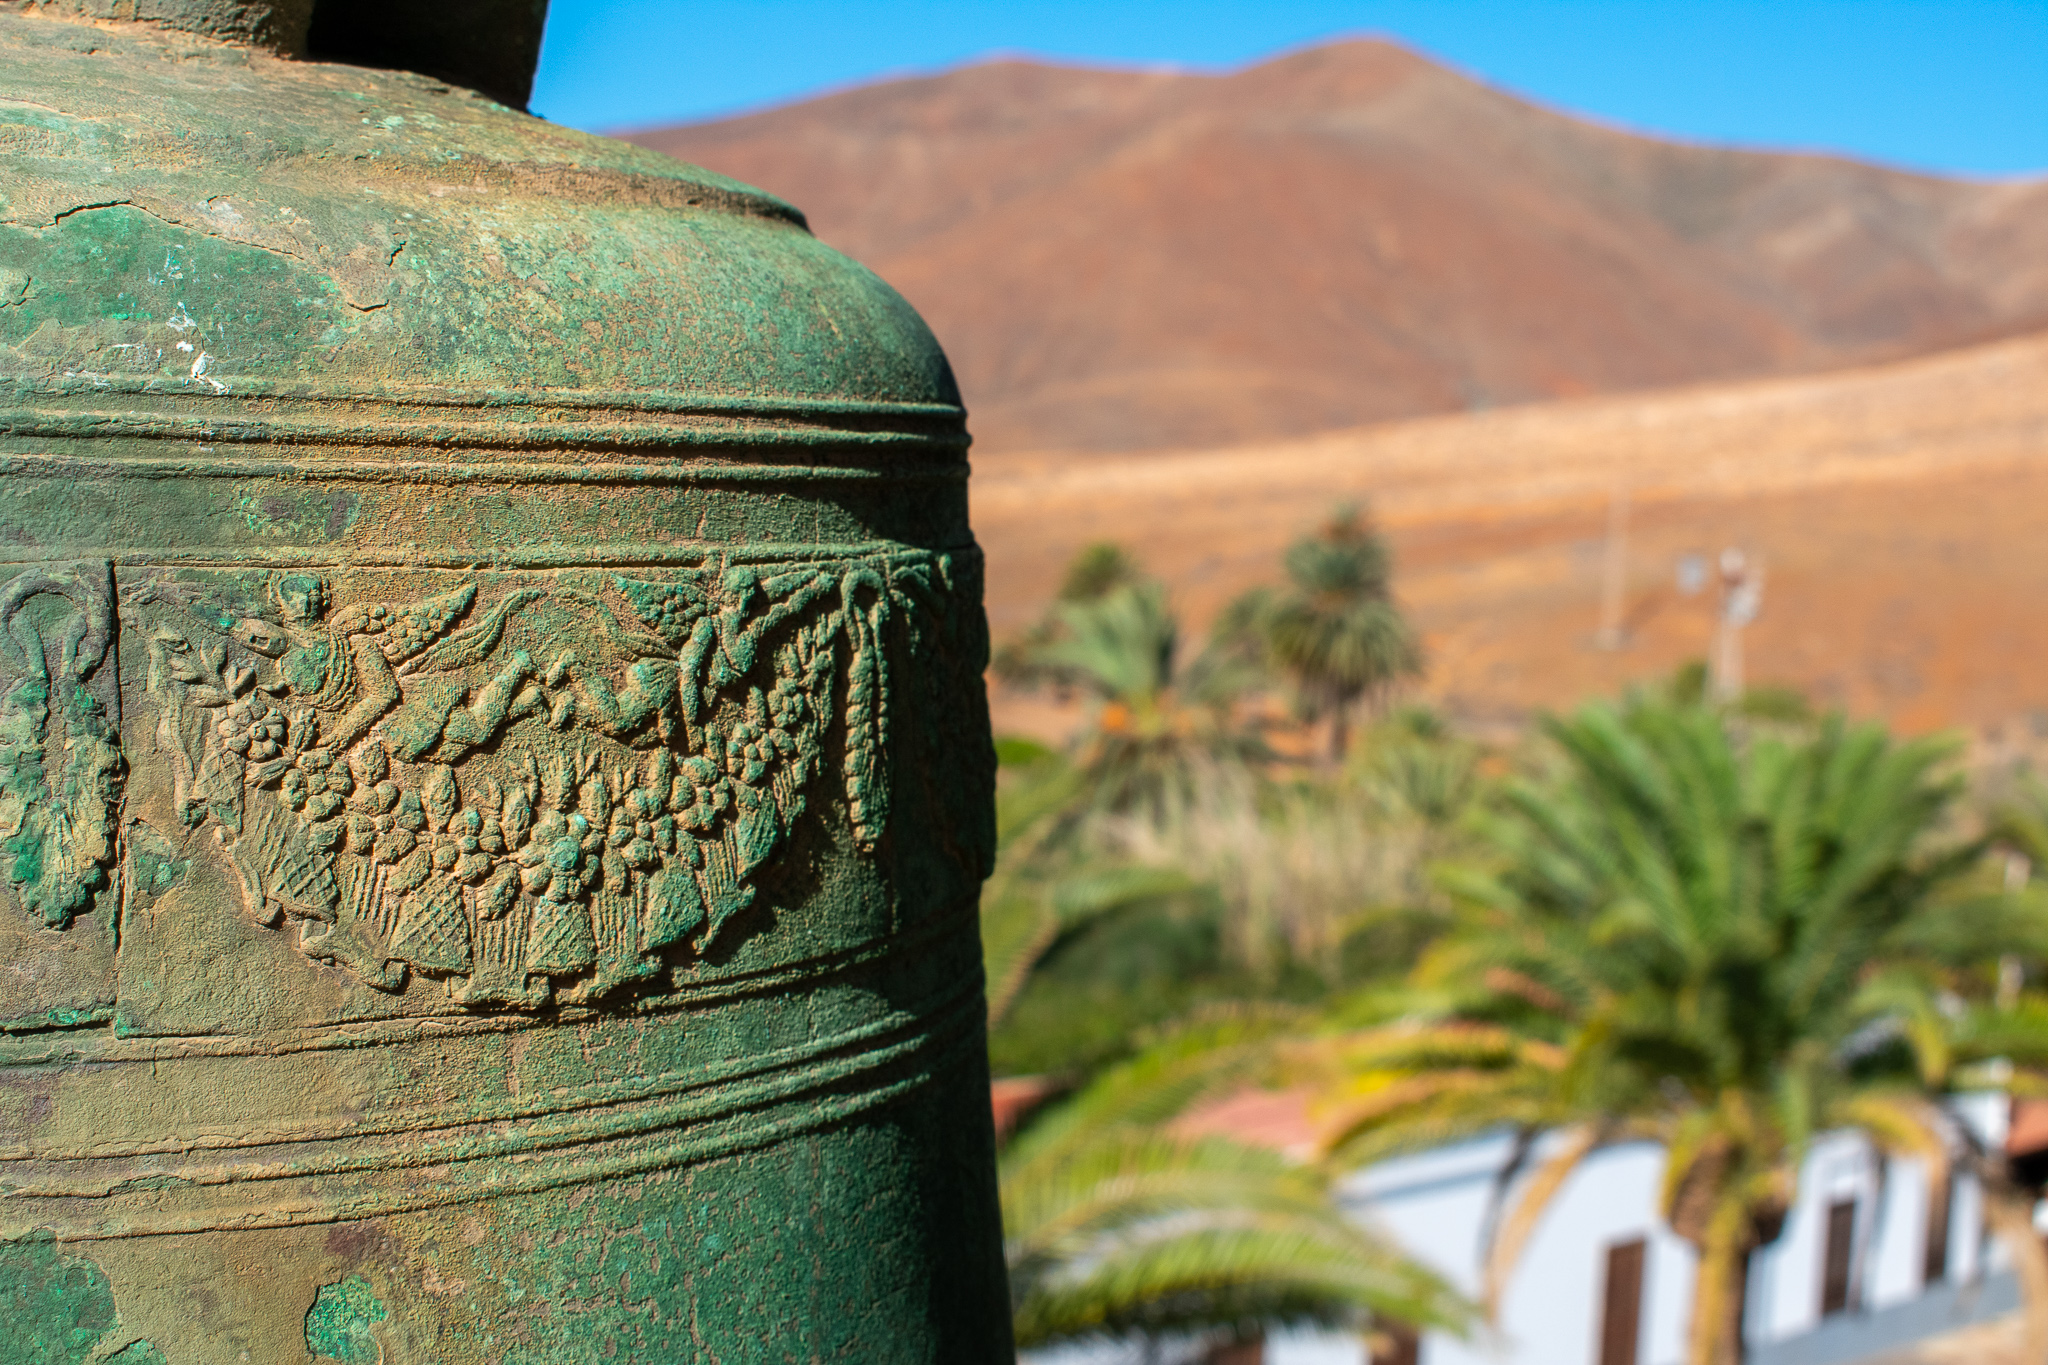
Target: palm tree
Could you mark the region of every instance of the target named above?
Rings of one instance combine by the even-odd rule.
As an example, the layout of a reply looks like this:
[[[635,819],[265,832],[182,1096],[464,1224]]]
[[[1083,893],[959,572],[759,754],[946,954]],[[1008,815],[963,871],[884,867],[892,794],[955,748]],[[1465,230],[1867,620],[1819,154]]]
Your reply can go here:
[[[1125,548],[1114,542],[1105,541],[1091,544],[1078,553],[1065,570],[1056,600],[1066,603],[1098,600],[1116,588],[1141,581],[1146,577],[1139,563]]]
[[[1654,1139],[1667,1150],[1661,1214],[1699,1253],[1689,1354],[1692,1365],[1728,1365],[1741,1359],[1745,1290],[1751,1254],[1777,1237],[1813,1136],[1831,1129],[1861,1129],[1880,1149],[1935,1161],[1963,1137],[1939,1105],[1960,1077],[1956,1039],[1943,1066],[1886,1057],[1883,1039],[1923,1033],[1935,988],[1904,991],[1904,969],[1930,970],[1917,941],[1940,935],[1938,897],[1972,867],[1980,845],[1939,839],[1960,788],[1940,771],[1950,747],[1932,739],[1894,744],[1879,727],[1830,720],[1795,731],[1732,728],[1747,722],[1697,706],[1643,697],[1622,706],[1593,705],[1547,727],[1558,757],[1550,779],[1518,781],[1479,831],[1492,861],[1446,877],[1465,918],[1418,969],[1405,997],[1353,1003],[1391,1022],[1322,1039],[1299,1054],[1332,1082],[1328,1150],[1352,1163],[1507,1126],[1518,1136],[1502,1190],[1545,1135],[1553,1141],[1495,1236],[1485,1277],[1491,1302],[1547,1204],[1586,1157],[1614,1141]]]
[[[1025,685],[1049,684],[1065,690],[1072,682],[1057,670],[1047,667],[1039,655],[1043,648],[1061,635],[1060,609],[1065,606],[1098,601],[1117,588],[1145,580],[1138,562],[1124,548],[1113,542],[1097,542],[1083,548],[1067,566],[1051,610],[1019,637],[998,648],[991,662],[992,670],[1004,680]]]
[[[1284,558],[1289,585],[1278,597],[1250,596],[1234,610],[1237,619],[1258,621],[1272,660],[1294,677],[1309,718],[1329,717],[1332,758],[1341,759],[1347,749],[1351,708],[1361,699],[1377,695],[1399,679],[1421,672],[1421,654],[1412,631],[1391,599],[1391,558],[1385,543],[1357,508],[1342,508],[1318,533],[1294,543]]]
[[[1005,652],[1010,677],[1080,692],[1096,701],[1095,721],[1081,749],[1088,791],[1098,806],[1122,811],[1141,806],[1164,812],[1218,779],[1217,768],[1237,766],[1263,752],[1255,732],[1237,723],[1232,706],[1250,679],[1240,664],[1210,650],[1189,661],[1182,658],[1179,622],[1160,583],[1136,575],[1130,561],[1112,547],[1094,547],[1069,570],[1069,594],[1055,602],[1045,621]]]
[[[1127,1334],[1200,1334],[1218,1342],[1252,1339],[1275,1327],[1299,1322],[1356,1328],[1385,1321],[1462,1330],[1470,1308],[1437,1277],[1343,1214],[1331,1198],[1326,1171],[1222,1138],[1181,1136],[1165,1123],[1195,1099],[1243,1077],[1280,1018],[1239,1016],[1192,1029],[1105,1075],[1011,1143],[1001,1157],[1001,1188],[1015,1325],[1019,1346],[1038,1347]]]
[[[2033,1222],[2041,1191],[2020,1182],[2010,1161],[1939,1102],[1944,1098],[2000,1089],[2017,1098],[2048,1097],[2048,1000],[2038,995],[2018,999],[1962,1002],[1953,990],[1953,976],[1915,964],[1885,971],[1871,981],[1865,1005],[1889,1013],[1891,1028],[1857,1067],[1867,1093],[1862,1126],[1869,1132],[1888,1134],[1881,1147],[1919,1157],[1929,1167],[1930,1189],[1942,1186],[1949,1168],[1959,1164],[1975,1177],[1983,1198],[1985,1222],[2011,1253],[2022,1291],[2029,1359],[2048,1360],[2048,1256]],[[2037,939],[2041,931],[2038,919],[2026,932]]]
[[[1481,751],[1477,745],[1455,733],[1441,716],[1425,706],[1401,707],[1372,729],[1363,751],[1363,761],[1355,765],[1363,788],[1391,815],[1408,817],[1439,833],[1448,833],[1459,823],[1481,793]]]

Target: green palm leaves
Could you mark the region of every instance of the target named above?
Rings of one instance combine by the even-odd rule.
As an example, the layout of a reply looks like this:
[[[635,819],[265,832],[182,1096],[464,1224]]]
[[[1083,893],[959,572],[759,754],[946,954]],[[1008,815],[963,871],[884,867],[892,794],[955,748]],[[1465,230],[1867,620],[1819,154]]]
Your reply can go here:
[[[1127,554],[1112,544],[1092,545],[1071,564],[1058,597],[1042,621],[997,656],[996,671],[1012,681],[1085,694],[1099,703],[1087,759],[1111,805],[1181,797],[1201,783],[1205,763],[1242,761],[1265,752],[1252,730],[1237,722],[1236,703],[1280,674],[1292,679],[1301,712],[1310,720],[1330,720],[1332,752],[1340,759],[1348,746],[1350,716],[1359,702],[1383,695],[1395,682],[1420,672],[1421,654],[1415,635],[1392,601],[1390,556],[1384,541],[1356,509],[1343,509],[1318,532],[1295,543],[1285,555],[1287,585],[1277,592],[1260,588],[1230,605],[1219,619],[1207,647],[1191,658],[1182,658],[1180,626],[1163,585],[1143,575]]]
[[[1182,1135],[1159,1125],[1195,1096],[1244,1073],[1263,1030],[1256,1022],[1208,1029],[1110,1072],[1012,1146],[1003,1156],[1001,1188],[1018,1344],[1035,1346],[1131,1332],[1249,1335],[1290,1322],[1356,1327],[1378,1318],[1459,1329],[1468,1310],[1442,1282],[1344,1215],[1332,1199],[1325,1170],[1223,1139]]]
[[[1612,1140],[1651,1137],[1668,1150],[1662,1215],[1701,1252],[1691,1358],[1698,1365],[1739,1359],[1741,1300],[1750,1252],[1776,1237],[1809,1143],[1822,1130],[1859,1127],[1883,1149],[1938,1160],[1961,1139],[1936,1101],[1954,1082],[1924,1065],[1894,1064],[1889,1037],[1939,1053],[1927,1030],[1932,980],[1910,969],[1943,895],[1976,860],[1978,846],[1939,838],[1960,788],[1941,771],[1949,747],[1934,741],[1892,743],[1880,728],[1829,721],[1802,731],[1736,730],[1737,721],[1701,707],[1640,698],[1622,706],[1592,705],[1548,727],[1557,760],[1548,778],[1510,784],[1480,830],[1484,859],[1445,876],[1462,905],[1462,923],[1428,955],[1401,997],[1357,1006],[1401,1014],[1402,1022],[1331,1038],[1304,1049],[1304,1060],[1332,1078],[1330,1150],[1354,1161],[1499,1126],[1556,1135],[1496,1240],[1495,1285],[1521,1240],[1579,1161]]]
[[[1010,1231],[1014,1320],[1020,1346],[1131,1332],[1255,1332],[1292,1321],[1355,1327],[1378,1316],[1437,1325],[1454,1321],[1452,1295],[1425,1272],[1343,1215],[1312,1168],[1292,1166],[1273,1153],[1218,1139],[1183,1139],[1138,1131],[1111,1135],[1010,1171],[1002,1184]]]
[[[1164,585],[1149,581],[1120,584],[1093,598],[1056,604],[1052,619],[1059,629],[1035,651],[1034,664],[1053,677],[1109,701],[1138,706],[1154,701],[1173,684],[1179,624],[1167,605]]]
[[[1139,576],[1123,552],[1105,544],[1084,553],[1071,569],[1061,597],[1038,625],[997,659],[998,671],[1015,681],[1084,694],[1096,703],[1094,722],[1077,755],[1088,780],[1089,803],[1101,809],[1146,812],[1158,818],[1195,802],[1223,769],[1230,769],[1263,752],[1255,733],[1235,723],[1231,707],[1252,679],[1240,662],[1211,649],[1190,660],[1182,659],[1179,621],[1160,582]]]
[[[1176,903],[1223,902],[1249,943],[1278,935],[1293,910],[1260,916],[1272,889],[1314,882],[1327,857],[1276,857],[1350,839],[1343,817],[1360,803],[1323,813],[1301,796],[1265,792],[1248,761],[1265,755],[1258,728],[1237,707],[1271,662],[1265,617],[1228,619],[1206,649],[1189,660],[1166,592],[1113,547],[1098,546],[1078,558],[1048,616],[997,662],[1005,676],[1091,699],[1093,722],[1069,764],[1049,754],[1007,762],[1001,789],[998,868],[983,897],[983,933],[993,1023],[1029,1015],[1035,996],[1011,1014],[1033,972],[1060,944],[1133,912],[1160,913]],[[1460,1328],[1469,1311],[1441,1282],[1344,1214],[1333,1200],[1328,1169],[1227,1140],[1183,1134],[1169,1122],[1196,1098],[1231,1080],[1242,1084],[1276,1032],[1270,1022],[1189,1030],[1103,1075],[1029,1128],[1002,1156],[1002,1185],[1017,1335],[1025,1346],[1136,1332],[1248,1337],[1289,1321],[1361,1326],[1376,1319]],[[1330,565],[1303,570],[1314,579],[1385,598],[1384,562],[1375,542],[1333,546]],[[1346,705],[1362,691],[1342,637],[1336,643]],[[1347,570],[1372,582],[1337,583]],[[1345,896],[1365,890],[1347,876]]]
[[[1290,547],[1284,562],[1289,586],[1260,609],[1246,609],[1258,617],[1273,662],[1294,678],[1307,714],[1330,719],[1332,756],[1341,758],[1348,746],[1349,718],[1354,704],[1421,670],[1419,643],[1391,599],[1391,559],[1384,541],[1355,509],[1343,509],[1317,534]]]

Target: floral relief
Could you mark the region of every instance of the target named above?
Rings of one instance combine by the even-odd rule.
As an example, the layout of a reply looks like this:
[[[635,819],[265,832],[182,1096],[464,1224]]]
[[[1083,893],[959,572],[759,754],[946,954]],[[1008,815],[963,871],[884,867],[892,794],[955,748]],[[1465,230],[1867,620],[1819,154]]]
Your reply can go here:
[[[676,960],[719,944],[745,910],[812,799],[830,751],[843,769],[837,784],[853,849],[876,854],[888,831],[895,693],[958,628],[944,619],[959,608],[951,556],[903,552],[866,558],[751,564],[723,560],[658,578],[587,574],[485,600],[475,581],[411,602],[348,602],[346,590],[308,573],[275,576],[255,605],[201,578],[143,578],[123,596],[124,620],[148,640],[147,683],[181,821],[215,830],[257,923],[296,930],[300,950],[394,992],[417,976],[440,980],[465,1005],[505,1008],[592,996],[663,975]],[[558,613],[546,629],[519,625],[543,601]]]

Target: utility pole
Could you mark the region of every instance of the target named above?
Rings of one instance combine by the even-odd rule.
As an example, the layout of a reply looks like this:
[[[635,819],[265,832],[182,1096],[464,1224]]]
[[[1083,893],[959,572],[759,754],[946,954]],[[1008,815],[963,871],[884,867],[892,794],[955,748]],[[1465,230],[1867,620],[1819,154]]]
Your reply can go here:
[[[1739,700],[1745,689],[1742,631],[1760,612],[1764,582],[1762,559],[1752,562],[1740,549],[1729,547],[1720,556],[1722,594],[1712,659],[1712,693],[1716,701],[1726,703]]]
[[[1630,494],[1626,483],[1618,484],[1611,494],[1604,559],[1600,623],[1595,635],[1595,648],[1611,651],[1621,649],[1626,642],[1625,623],[1628,519],[1630,507]]]

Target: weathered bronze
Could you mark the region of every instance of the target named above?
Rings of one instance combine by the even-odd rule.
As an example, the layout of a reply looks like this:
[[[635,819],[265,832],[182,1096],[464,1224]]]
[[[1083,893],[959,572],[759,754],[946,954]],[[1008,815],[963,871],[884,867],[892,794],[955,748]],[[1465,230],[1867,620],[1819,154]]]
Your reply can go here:
[[[0,12],[0,1082],[0,1363],[562,1365],[566,1362],[994,1362],[1011,1356],[994,1189],[975,903],[993,844],[979,557],[966,524],[963,414],[944,357],[911,309],[876,278],[818,243],[787,204],[711,173],[533,120],[453,82],[523,100],[540,7],[354,0],[79,0]],[[303,59],[309,46],[436,75]]]

